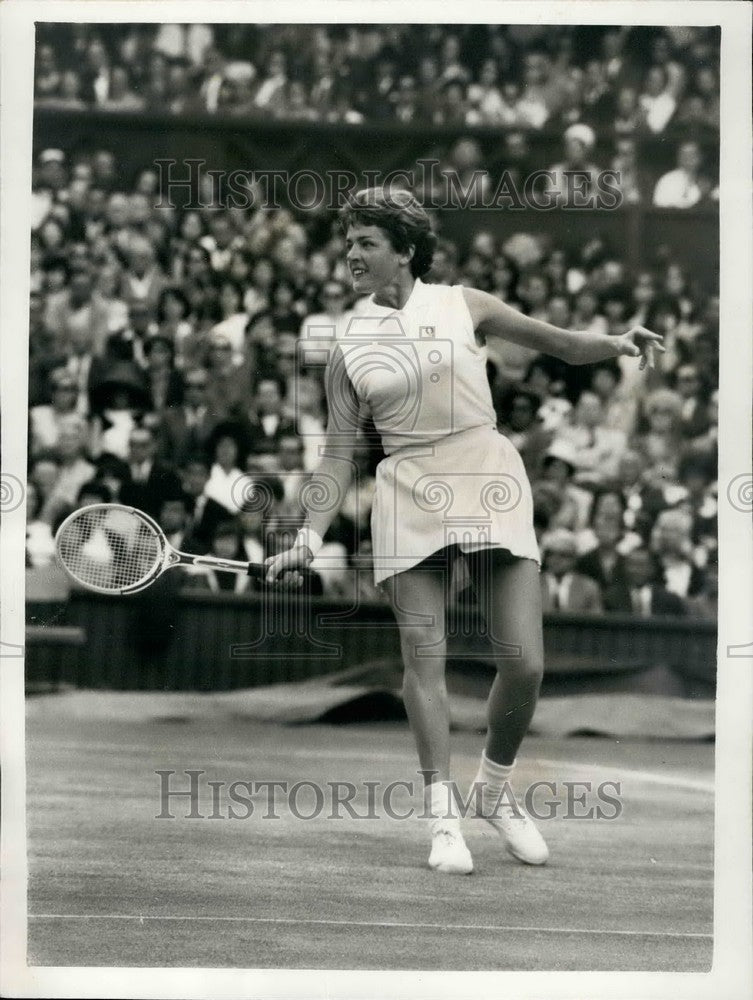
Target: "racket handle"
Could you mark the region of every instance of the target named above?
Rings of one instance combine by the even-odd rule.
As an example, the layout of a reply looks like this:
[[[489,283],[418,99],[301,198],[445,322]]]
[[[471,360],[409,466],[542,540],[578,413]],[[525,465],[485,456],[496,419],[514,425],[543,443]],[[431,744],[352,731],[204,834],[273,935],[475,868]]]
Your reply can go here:
[[[257,580],[264,581],[266,574],[266,567],[260,563],[248,563],[247,575],[252,578]]]

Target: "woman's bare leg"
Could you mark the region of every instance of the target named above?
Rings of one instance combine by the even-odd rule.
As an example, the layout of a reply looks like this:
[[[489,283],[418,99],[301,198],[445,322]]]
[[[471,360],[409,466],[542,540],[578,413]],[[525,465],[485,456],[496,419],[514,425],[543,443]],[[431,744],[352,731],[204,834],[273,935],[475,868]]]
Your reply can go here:
[[[403,572],[390,579],[387,588],[400,632],[401,649],[404,666],[403,697],[410,725],[415,739],[425,784],[425,804],[432,845],[428,863],[433,870],[449,874],[470,874],[473,870],[473,861],[463,838],[450,779],[449,710],[445,677],[446,654],[445,609],[448,574],[445,570],[426,567]]]
[[[511,558],[506,551],[489,550],[467,555],[469,570],[493,649],[497,671],[488,700],[487,711],[488,726],[485,754],[491,760],[504,765],[512,764],[532,718],[540,690],[544,664],[541,596],[538,567],[534,561],[527,559]]]
[[[505,550],[488,550],[468,556],[469,568],[494,653],[497,670],[487,705],[488,726],[486,743],[474,784],[480,792],[479,812],[501,836],[509,852],[522,862],[534,865],[544,864],[549,856],[547,845],[532,820],[516,802],[510,784],[515,759],[535,709],[543,673],[543,639],[541,599],[538,567],[533,561],[511,557]]]
[[[402,572],[388,579],[386,585],[399,630],[404,671],[402,692],[406,710],[417,748],[421,770],[425,772],[427,784],[449,779],[449,710],[445,677],[446,654],[445,611],[446,580],[442,569],[415,569]]]

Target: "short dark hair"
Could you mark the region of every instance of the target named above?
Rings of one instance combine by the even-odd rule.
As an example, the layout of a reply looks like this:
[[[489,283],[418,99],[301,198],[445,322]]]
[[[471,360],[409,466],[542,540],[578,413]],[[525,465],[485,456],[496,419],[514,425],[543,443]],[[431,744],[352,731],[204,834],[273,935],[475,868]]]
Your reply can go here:
[[[411,193],[403,189],[366,188],[350,195],[340,211],[340,221],[344,234],[351,225],[377,226],[386,233],[394,250],[399,253],[403,253],[413,246],[414,253],[410,263],[411,274],[415,277],[421,277],[428,273],[431,267],[437,239],[431,228],[431,221],[426,211]]]

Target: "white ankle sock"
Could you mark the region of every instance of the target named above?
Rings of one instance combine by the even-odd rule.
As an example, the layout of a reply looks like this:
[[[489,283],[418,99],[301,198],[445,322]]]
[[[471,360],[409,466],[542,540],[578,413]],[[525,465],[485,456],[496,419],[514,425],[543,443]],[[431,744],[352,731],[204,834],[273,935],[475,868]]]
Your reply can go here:
[[[515,764],[505,765],[494,762],[487,757],[484,751],[482,751],[481,759],[474,783],[480,786],[481,804],[486,812],[501,802],[512,805],[514,799],[510,780]]]
[[[454,783],[450,781],[434,782],[425,788],[424,796],[425,796],[426,811],[430,819],[430,827],[433,836],[438,830],[449,830],[460,833],[459,812],[453,793]]]

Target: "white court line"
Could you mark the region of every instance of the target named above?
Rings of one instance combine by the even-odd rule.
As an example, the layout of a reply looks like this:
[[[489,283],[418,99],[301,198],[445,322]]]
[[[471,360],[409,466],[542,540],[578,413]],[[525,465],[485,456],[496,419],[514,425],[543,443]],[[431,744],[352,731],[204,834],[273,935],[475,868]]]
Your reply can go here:
[[[593,765],[581,763],[563,762],[535,757],[529,758],[528,762],[554,767],[565,767],[569,769],[609,775],[618,778],[622,776],[649,784],[667,785],[672,787],[714,794],[715,788],[713,781],[705,781],[689,777],[677,776],[671,776],[665,777],[649,771],[617,768],[609,765]]]
[[[622,781],[630,780],[673,788],[700,792],[713,795],[715,790],[714,782],[675,774],[664,776],[653,772],[596,764],[530,757],[521,759],[521,765],[540,764],[560,771],[567,770],[586,772],[593,778],[596,774]],[[380,750],[376,758],[373,752],[366,751],[360,752],[355,747],[334,750],[306,749],[305,754],[307,759],[324,760],[333,759],[341,763],[344,751],[354,760],[364,759],[373,764],[378,761],[406,761],[406,752]],[[58,749],[68,749],[78,753],[89,751],[94,752],[107,751],[142,754],[146,751],[154,752],[155,748],[136,745],[109,743],[88,743],[76,744],[65,742],[52,742],[45,745]],[[293,748],[289,751],[271,747],[263,751],[271,756],[295,757],[298,751]],[[250,761],[227,758],[218,759],[218,763],[224,766],[250,767]]]
[[[239,916],[158,915],[112,914],[42,914],[28,914],[29,920],[96,920],[137,921],[141,923],[148,921],[225,922],[283,925],[305,925],[380,928],[411,929],[432,929],[436,930],[534,933],[626,937],[633,937],[713,939],[713,934],[696,932],[648,931],[581,928],[463,924],[448,924],[424,922],[391,922],[296,918],[270,918]]]

